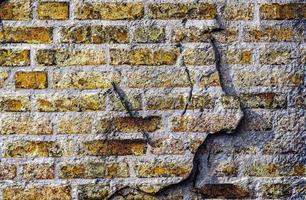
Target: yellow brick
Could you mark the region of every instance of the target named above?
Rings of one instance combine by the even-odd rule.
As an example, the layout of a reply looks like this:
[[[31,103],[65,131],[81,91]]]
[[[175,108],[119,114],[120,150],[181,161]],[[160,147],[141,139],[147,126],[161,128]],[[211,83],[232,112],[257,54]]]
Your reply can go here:
[[[15,86],[16,88],[29,89],[42,89],[47,88],[48,85],[47,74],[46,72],[37,71],[34,71],[30,72],[16,72],[15,77]]]
[[[5,82],[7,79],[9,75],[8,72],[2,71],[0,71],[0,88],[2,88],[4,86]]]
[[[4,27],[0,32],[0,42],[7,43],[31,43],[36,44],[47,43],[51,43],[52,41],[52,30],[51,28],[39,27]]]
[[[0,49],[0,66],[29,66],[30,64],[30,51],[28,50],[20,50],[4,49]]]
[[[245,32],[245,41],[250,42],[282,42],[298,41],[302,40],[302,36],[299,35],[296,31],[291,28],[282,28],[268,27],[266,28],[251,28]]]
[[[228,64],[252,64],[252,50],[248,49],[230,49],[226,51],[225,50],[225,54],[223,58],[224,62]]]
[[[217,71],[207,75],[203,75],[200,80],[200,85],[203,87],[216,87],[221,86],[220,81],[219,73]]]
[[[30,20],[31,18],[30,13],[31,15],[31,1],[29,0],[20,0],[16,1],[2,1],[0,8],[1,12],[0,13],[0,19],[3,20],[20,20],[24,21],[26,20]]]
[[[260,7],[260,15],[261,19],[272,20],[282,20],[301,19],[305,19],[306,17],[306,5],[302,3],[294,3],[284,4],[275,3],[271,4],[262,4]]]
[[[166,38],[165,28],[151,27],[138,27],[134,32],[134,39],[133,37],[134,42],[141,43],[160,43],[165,42]]]
[[[96,184],[91,184],[81,185],[78,187],[78,191],[79,195],[78,198],[81,199],[107,199],[107,198],[112,191],[111,190],[109,186],[109,185],[100,184],[98,183],[94,183]]]
[[[253,4],[238,4],[236,5],[226,5],[222,14],[222,16],[225,20],[234,21],[239,20],[243,20],[247,21],[248,20],[252,20],[253,18]]]
[[[54,165],[50,164],[25,164],[24,166],[23,164],[22,178],[26,180],[43,179],[54,179],[55,175],[54,169]]]
[[[260,54],[260,63],[263,64],[288,64],[293,60],[293,56],[290,54],[293,53],[289,50],[283,49],[261,49]]]
[[[18,112],[29,111],[31,110],[30,101],[29,97],[27,96],[19,96],[13,97],[6,96],[8,97],[1,97],[0,95],[0,111],[13,112]]]
[[[151,150],[152,153],[157,155],[174,154],[178,155],[183,154],[184,154],[184,148],[185,150],[184,143],[182,140],[169,138],[162,138],[158,139],[150,142],[152,143],[150,144],[152,149]]]
[[[17,167],[14,165],[5,164],[1,164],[0,167],[0,180],[7,180],[14,179],[16,177],[17,173]]]
[[[65,20],[69,18],[69,3],[67,2],[40,2],[37,7],[37,11],[38,19],[47,20]]]
[[[3,190],[3,200],[21,200],[25,199],[30,200],[34,199],[47,200],[53,199],[70,200],[72,199],[71,194],[71,188],[67,186],[46,186],[42,187],[29,187],[25,188],[17,187],[8,187]]]
[[[184,52],[184,58],[185,64],[190,65],[200,65],[198,66],[213,65],[215,62],[215,56],[212,48],[200,48],[196,49],[186,49]]]
[[[83,4],[80,4],[77,6],[75,14],[77,19],[91,19],[112,20],[130,20],[139,19],[143,17],[144,13],[144,7],[142,4],[136,3],[87,3]]]
[[[69,116],[66,116],[59,118],[58,130],[59,134],[89,134],[91,133],[92,125],[93,121],[91,117],[85,116],[75,117]]]

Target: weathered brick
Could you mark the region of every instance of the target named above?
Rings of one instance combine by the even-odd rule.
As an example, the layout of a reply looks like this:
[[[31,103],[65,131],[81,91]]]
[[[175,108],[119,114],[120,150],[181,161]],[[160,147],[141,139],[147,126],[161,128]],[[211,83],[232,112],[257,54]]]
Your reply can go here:
[[[126,97],[127,103],[128,101],[129,109],[132,111],[141,110],[142,108],[142,99],[141,94],[127,94]],[[110,104],[111,106],[111,110],[118,111],[126,111],[125,105],[122,102],[117,94],[111,93],[113,94],[109,95],[109,98],[111,102]]]
[[[305,19],[306,17],[306,5],[303,3],[294,3],[284,4],[275,3],[271,4],[262,4],[260,7],[260,17],[261,19],[272,20],[282,20],[301,19]]]
[[[85,185],[80,185],[78,188],[78,197],[80,200],[91,199],[106,199],[109,195],[111,192],[111,190],[109,186],[108,185],[100,184],[87,184]]]
[[[129,173],[128,164],[124,162],[118,163],[114,163],[94,162],[96,163],[91,162],[91,163],[69,164],[62,164],[60,167],[60,178],[64,179],[83,178],[87,178],[85,179],[92,178],[125,178],[129,176]]]
[[[208,43],[210,40],[211,34],[211,30],[209,29],[203,29],[194,27],[190,27],[188,28],[179,28],[174,30],[172,36],[172,42],[179,43],[187,43],[204,42]],[[237,41],[238,37],[238,35],[237,30],[235,30],[230,28],[225,30],[216,32],[213,33],[212,36],[217,42],[222,43],[231,43]]]
[[[146,108],[149,110],[163,110],[180,109],[184,109],[187,103],[188,103],[187,109],[197,109],[212,108],[214,103],[211,96],[207,95],[193,95],[190,102],[188,102],[188,96],[184,95],[180,95],[176,96],[157,96],[148,98],[146,104]]]
[[[128,73],[127,75],[128,81],[128,87],[133,88],[155,88],[153,87],[160,88],[183,87],[190,87],[190,82],[186,73],[184,70],[179,70],[157,71],[148,70],[144,71],[136,71],[132,73]],[[195,78],[195,74],[194,72],[190,72],[190,76],[192,81],[193,82]]]
[[[301,37],[296,31],[291,28],[265,27],[267,28],[250,28],[246,30],[244,34],[245,38],[244,40],[247,42],[286,42],[297,41],[301,40]]]
[[[61,134],[90,134],[93,121],[91,117],[87,116],[64,116],[60,118],[59,117],[58,128],[58,132]]]
[[[73,26],[75,27],[62,28],[61,31],[61,42],[66,43],[83,43],[88,44],[90,43],[94,44],[111,43],[128,43],[129,41],[128,30],[126,27],[122,26]]]
[[[51,121],[48,117],[41,116],[21,115],[15,115],[11,116],[8,116],[0,120],[0,134],[20,134],[39,135],[43,135],[43,134],[47,135],[52,134],[53,130],[52,126]]]
[[[94,140],[96,141],[92,141],[86,142],[84,144],[84,152],[82,152],[86,155],[97,156],[109,156],[114,155],[118,156],[129,155],[133,155],[137,156],[142,155],[146,152],[147,145],[146,147],[146,142],[142,140],[110,140],[106,141],[100,140]]]
[[[51,43],[52,41],[52,30],[51,28],[39,27],[4,27],[4,28],[0,30],[0,42],[9,43],[29,43],[34,44],[47,43]]]
[[[112,86],[111,82],[119,83],[120,81],[120,75],[117,73],[113,72],[109,72],[103,71],[104,72],[94,71],[84,71],[66,72],[56,71],[53,75],[53,88],[58,89],[104,89],[111,88]]]
[[[137,49],[130,50],[126,49],[112,49],[110,50],[111,58],[111,64],[116,65],[125,65],[123,64],[130,65],[174,65],[176,62],[179,55],[179,53],[178,49],[173,49],[167,50],[161,49],[153,50],[145,48],[139,48]]]
[[[203,198],[216,198],[221,199],[219,198],[226,199],[244,199],[250,197],[250,191],[246,188],[238,185],[230,184],[205,184],[205,185],[201,187],[200,192],[203,196]]]
[[[7,164],[1,164],[0,167],[0,180],[10,180],[15,178],[17,173],[17,167],[15,165]]]
[[[151,27],[140,27],[136,29],[133,34],[134,35],[133,40],[134,42],[139,43],[160,43],[165,42],[166,38],[165,28]]]
[[[38,50],[36,57],[37,63],[41,65],[50,66],[76,66],[81,65],[79,66],[88,65],[100,65],[105,64],[105,54],[103,50],[59,50],[61,49],[55,50],[45,49],[43,50]]]
[[[21,200],[26,199],[28,200],[33,199],[48,200],[53,199],[70,200],[72,199],[71,194],[71,188],[68,186],[47,186],[41,187],[35,186],[37,187],[30,187],[30,186],[26,188],[18,187],[8,187],[3,190],[3,200]]]
[[[98,94],[71,95],[67,96],[59,93],[60,94],[44,95],[38,95],[35,97],[37,110],[41,112],[67,112],[71,111],[73,112],[88,111],[92,111],[105,110],[106,106],[106,97]]]
[[[118,117],[106,119],[100,119],[98,122],[96,129],[98,133],[105,133],[111,130],[113,131],[129,133],[138,132],[153,132],[161,128],[161,118],[157,116],[149,116],[145,118],[139,117]]]
[[[261,188],[262,194],[264,198],[271,199],[282,199],[289,198],[292,194],[292,188],[289,184],[275,183],[273,184],[263,184]]]
[[[242,20],[246,21],[248,20],[252,20],[253,18],[253,4],[242,4],[232,5],[230,4],[225,6],[223,11],[222,14],[222,18],[225,18],[223,19],[231,21]]]
[[[61,151],[55,142],[49,141],[22,141],[18,142],[19,141],[16,142],[8,143],[4,149],[4,157],[20,158],[27,157],[50,157],[59,156],[61,153]]]
[[[0,111],[13,112],[20,112],[29,111],[31,110],[30,101],[30,100],[28,96],[9,96],[1,97],[0,95]]]
[[[230,49],[226,51],[225,50],[224,57],[223,56],[222,61],[228,64],[252,64],[252,50],[248,49]]]
[[[22,178],[26,180],[41,179],[54,179],[55,175],[54,169],[54,165],[50,164],[25,164],[24,166],[23,164]]]
[[[260,56],[260,63],[263,64],[286,64],[290,63],[293,59],[293,58],[291,54],[293,53],[289,50],[281,49],[261,49]]]
[[[152,149],[151,150],[152,153],[157,155],[176,154],[183,154],[184,152],[184,144],[182,140],[169,138],[162,138],[158,139],[150,142],[152,143],[150,144]]]
[[[4,49],[0,49],[0,66],[29,66],[30,64],[30,51],[28,50],[20,50]]]
[[[220,99],[221,102],[223,107],[226,109],[236,109],[240,108],[240,102],[238,97],[236,96],[226,95],[222,95]]]
[[[236,76],[235,77],[234,83],[239,87],[258,86],[298,86],[303,84],[303,75],[299,73],[295,73],[273,72],[255,72],[257,73],[251,72],[238,72]]]
[[[69,3],[67,2],[39,2],[38,6],[37,7],[37,11],[38,19],[47,20],[65,20],[69,18]]]
[[[23,21],[32,19],[31,18],[30,14],[31,12],[31,4],[30,6],[31,1],[29,0],[21,0],[17,1],[3,1],[0,6],[0,11],[1,9],[0,15],[0,19],[3,20],[21,20]]]
[[[164,163],[161,162],[157,163],[136,163],[134,169],[136,173],[136,176],[141,178],[154,177],[186,177],[190,172],[192,168],[192,166],[187,164],[173,163]]]
[[[190,65],[200,65],[198,66],[213,65],[215,62],[215,57],[214,52],[212,48],[199,48],[197,49],[186,49],[184,52],[184,60],[185,64]]]
[[[234,177],[232,176],[236,177],[238,172],[238,168],[236,164],[234,163],[222,163],[217,166],[214,174],[216,175],[214,176],[221,177],[227,176]]]
[[[243,93],[245,94],[239,94],[242,105],[246,108],[263,108],[267,109],[284,108],[288,105],[287,104],[286,96],[281,94],[271,93],[247,93],[249,94]]]
[[[206,75],[202,75],[201,79],[200,80],[200,86],[205,87],[216,87],[221,86],[219,74],[216,70],[216,72],[213,72]]]
[[[5,82],[9,76],[9,73],[4,71],[0,71],[0,88],[4,87],[5,83]]]
[[[246,167],[245,168],[244,175],[248,176],[263,177],[272,177],[279,176],[279,166],[278,166],[275,164],[272,163],[268,164],[254,163],[250,165],[249,165]]]
[[[144,7],[142,4],[138,3],[86,3],[82,4],[79,4],[76,9],[75,13],[76,19],[83,19],[81,20],[90,19],[111,20],[130,20],[139,19],[143,17],[144,13]]]
[[[32,71],[30,72],[20,71],[15,73],[15,86],[16,88],[27,89],[42,89],[47,88],[48,84],[47,75],[47,73],[42,71]]]
[[[246,113],[244,118],[242,120],[241,125],[242,130],[249,131],[268,131],[272,129],[272,114],[269,112],[261,112],[253,110],[246,110],[245,113]]]
[[[205,3],[191,4],[180,4],[163,3],[159,4],[150,4],[149,6],[150,14],[149,12],[149,17],[155,19],[180,19],[184,18],[191,19],[213,19],[216,17],[217,13],[216,7],[212,4]]]
[[[208,113],[201,117],[183,116],[172,117],[171,121],[172,125],[171,130],[175,132],[202,132],[215,133],[219,131],[224,130],[230,131],[234,129],[239,121],[239,117],[237,115],[224,113],[225,114],[219,113],[220,114],[214,113]]]

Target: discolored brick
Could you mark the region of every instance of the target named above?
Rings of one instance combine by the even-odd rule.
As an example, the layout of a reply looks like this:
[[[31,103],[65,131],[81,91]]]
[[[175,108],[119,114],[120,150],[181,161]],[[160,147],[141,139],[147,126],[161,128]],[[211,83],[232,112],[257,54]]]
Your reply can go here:
[[[17,174],[17,167],[15,165],[7,164],[1,164],[0,167],[0,180],[10,180],[15,178]]]
[[[78,188],[78,198],[83,200],[88,199],[106,199],[109,195],[111,192],[111,190],[109,186],[108,185],[100,184],[87,184],[85,185],[80,185]]]
[[[241,20],[248,21],[253,19],[254,12],[253,9],[253,4],[242,4],[232,5],[230,4],[225,6],[223,11],[221,15],[225,20],[234,21]]]
[[[200,86],[205,87],[216,87],[221,86],[219,74],[218,72],[213,72],[206,75],[203,75],[200,80]]]
[[[169,138],[162,138],[158,139],[150,142],[152,143],[150,144],[152,148],[151,151],[153,154],[160,155],[175,154],[179,155],[184,153],[184,144],[182,140]]]
[[[29,0],[20,0],[18,1],[3,1],[0,6],[0,11],[1,9],[0,15],[0,19],[3,20],[17,20],[24,21],[32,19],[31,18],[30,12],[31,14],[31,1]]]
[[[302,40],[302,37],[296,31],[291,28],[282,27],[284,28],[276,27],[265,27],[267,28],[261,27],[263,28],[250,28],[246,30],[245,31],[244,38],[245,36],[244,41],[249,42],[285,42],[298,41]]]
[[[51,43],[53,39],[52,36],[52,28],[40,27],[5,27],[0,30],[0,42],[9,43],[19,43],[40,44],[46,44]]]
[[[20,50],[4,49],[0,49],[0,66],[6,66],[10,67],[15,66],[29,66],[30,64],[30,51],[28,50]]]
[[[215,62],[215,57],[214,52],[212,48],[199,48],[197,49],[186,49],[184,52],[184,60],[185,64],[190,65],[200,65],[198,66],[213,65]]]
[[[9,76],[9,73],[4,71],[0,71],[0,88],[4,87],[5,83],[5,82]]]
[[[40,2],[37,7],[37,11],[38,19],[47,20],[67,20],[69,17],[69,2]]]
[[[232,199],[244,199],[250,197],[250,193],[248,189],[238,185],[230,184],[205,184],[205,185],[201,187],[200,192],[203,196],[203,198],[213,198]]]
[[[26,71],[20,71],[15,73],[15,86],[16,88],[25,89],[42,89],[47,88],[48,85],[47,74],[46,72],[38,71],[24,72]]]
[[[31,180],[38,179],[42,180],[43,179],[54,179],[55,175],[54,169],[54,165],[50,164],[25,164],[27,165],[23,165],[22,178],[26,180]]]
[[[58,126],[58,130],[59,134],[90,134],[91,132],[93,121],[91,117],[89,116],[64,116],[60,118],[59,117]]]
[[[240,97],[241,103],[244,107],[249,108],[262,108],[269,109],[282,108],[286,108],[287,104],[287,100],[285,95],[273,93],[256,93],[250,94],[252,93],[247,94],[243,93],[245,94],[240,94]]]
[[[228,64],[252,64],[253,61],[252,56],[252,50],[248,49],[230,49],[226,51],[225,51],[223,59],[222,58],[223,62],[224,62]]]
[[[283,49],[261,49],[260,56],[260,63],[263,64],[272,64],[274,65],[279,64],[277,65],[284,64],[288,64],[293,61],[292,51]]]
[[[273,184],[263,184],[261,188],[262,194],[264,198],[272,199],[279,198],[289,198],[292,194],[292,189],[290,185],[288,184],[277,183]]]
[[[293,3],[283,4],[277,3],[273,3],[271,4],[262,4],[260,7],[260,17],[261,19],[272,20],[284,20],[301,19],[305,19],[306,17],[306,5],[302,3]]]
[[[31,109],[29,96],[11,96],[1,97],[0,95],[0,111],[5,112],[21,112],[30,111]]]
[[[160,43],[165,42],[166,38],[165,28],[151,27],[139,27],[138,29],[137,27],[133,34],[134,35],[133,40],[134,42],[139,43]]]

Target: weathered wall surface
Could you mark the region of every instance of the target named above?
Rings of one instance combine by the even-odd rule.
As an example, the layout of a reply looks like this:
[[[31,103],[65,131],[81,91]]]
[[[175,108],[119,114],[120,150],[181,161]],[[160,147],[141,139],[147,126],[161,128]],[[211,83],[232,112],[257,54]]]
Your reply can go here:
[[[235,199],[264,199],[283,198],[305,199],[305,68],[306,56],[305,33],[306,4],[301,1],[270,1],[266,0],[230,1],[219,0],[213,1],[151,1],[84,1],[78,0],[64,1],[10,0],[0,4],[0,18],[1,22],[0,41],[0,200],[59,199],[202,199],[220,198]]]

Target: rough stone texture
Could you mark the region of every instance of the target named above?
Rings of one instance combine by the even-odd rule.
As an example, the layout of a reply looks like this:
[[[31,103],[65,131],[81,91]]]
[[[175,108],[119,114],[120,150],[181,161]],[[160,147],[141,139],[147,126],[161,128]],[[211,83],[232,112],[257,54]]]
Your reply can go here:
[[[276,0],[195,1],[191,0],[136,1],[26,0],[7,0],[0,5],[0,200],[90,200],[96,199],[136,200],[267,199],[305,199],[305,91],[305,67],[306,56],[305,33],[306,4],[302,1]]]

